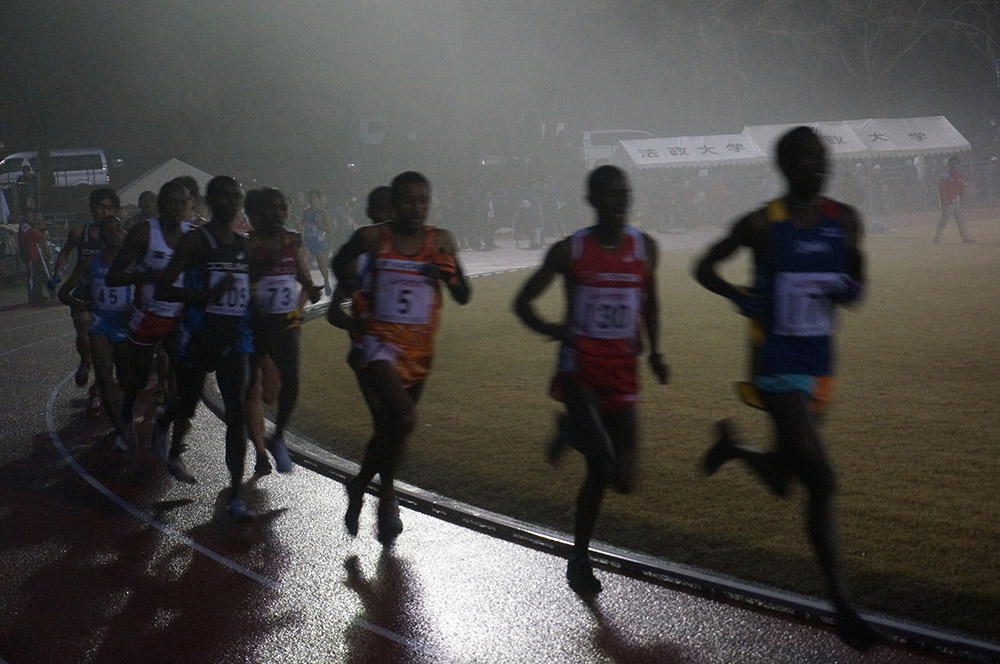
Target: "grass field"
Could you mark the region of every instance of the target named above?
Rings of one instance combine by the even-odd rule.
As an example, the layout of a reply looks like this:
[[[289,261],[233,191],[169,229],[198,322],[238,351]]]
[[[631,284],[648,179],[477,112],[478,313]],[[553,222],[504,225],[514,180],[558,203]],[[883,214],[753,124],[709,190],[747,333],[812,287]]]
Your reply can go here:
[[[978,245],[959,245],[950,226],[950,244],[932,245],[932,228],[914,227],[867,239],[871,286],[866,304],[842,316],[835,399],[822,431],[839,478],[838,507],[849,579],[858,603],[864,608],[1000,640],[1000,438],[996,431],[1000,385],[1000,220],[969,223]],[[698,469],[699,458],[709,444],[712,422],[730,416],[749,442],[769,444],[767,416],[738,403],[731,384],[745,375],[744,322],[725,301],[699,288],[689,275],[693,251],[664,252],[659,271],[664,351],[673,372],[670,386],[658,386],[647,370],[640,412],[643,446],[640,488],[630,496],[607,495],[596,538],[665,558],[799,592],[823,596],[824,588],[803,531],[801,489],[782,501],[773,497],[739,464],[730,464],[708,479]],[[572,503],[582,475],[582,460],[571,454],[556,471],[543,462],[544,441],[552,435],[558,405],[545,395],[557,348],[524,329],[509,311],[512,299],[528,272],[475,279],[472,303],[465,307],[446,304],[434,372],[423,394],[419,423],[399,476],[410,483],[480,506],[568,532],[572,529]],[[345,334],[318,320],[303,327],[303,394],[292,427],[344,457],[359,460],[371,429],[368,414],[344,358],[348,344]],[[562,290],[554,286],[540,305],[557,315]],[[735,280],[748,274],[744,263],[727,269]]]

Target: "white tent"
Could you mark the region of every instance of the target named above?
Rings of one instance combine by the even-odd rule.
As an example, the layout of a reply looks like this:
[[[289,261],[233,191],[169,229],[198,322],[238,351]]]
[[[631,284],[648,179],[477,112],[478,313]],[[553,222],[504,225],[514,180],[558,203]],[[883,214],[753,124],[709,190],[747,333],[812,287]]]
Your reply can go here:
[[[752,137],[767,155],[773,156],[776,152],[776,143],[785,133],[797,126],[809,126],[817,132],[826,144],[830,157],[836,159],[841,158],[848,159],[867,158],[871,156],[870,151],[851,125],[846,122],[811,122],[807,123],[746,126],[744,132]]]
[[[213,176],[176,158],[172,158],[167,161],[151,169],[118,191],[119,196],[123,205],[132,205],[137,204],[139,195],[144,191],[158,192],[162,185],[176,177],[183,175],[190,175],[197,181],[203,194],[207,184]]]
[[[761,163],[767,161],[767,156],[750,136],[743,134],[714,135],[628,140],[620,141],[620,149],[624,151],[631,163],[640,169],[689,167],[690,168],[704,168],[714,166]]]
[[[955,153],[972,149],[969,143],[944,116],[886,119],[869,119],[846,121],[861,139],[873,157],[911,157],[919,155]]]

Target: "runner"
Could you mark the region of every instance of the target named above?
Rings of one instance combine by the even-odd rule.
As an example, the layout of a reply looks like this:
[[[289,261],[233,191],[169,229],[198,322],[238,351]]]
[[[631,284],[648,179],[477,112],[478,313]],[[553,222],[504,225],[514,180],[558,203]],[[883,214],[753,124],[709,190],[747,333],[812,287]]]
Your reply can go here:
[[[303,212],[301,224],[303,244],[310,254],[316,261],[324,282],[324,293],[329,296],[332,292],[329,280],[328,259],[329,246],[326,239],[332,229],[328,212],[321,205],[322,194],[317,190],[311,190],[308,195],[309,205]]]
[[[275,189],[266,188],[255,192],[254,202],[247,205],[247,214],[255,226],[249,237],[251,286],[253,293],[253,311],[252,322],[254,350],[250,363],[251,389],[247,402],[248,428],[257,453],[255,472],[262,475],[271,471],[267,451],[273,455],[277,472],[291,472],[292,466],[283,437],[284,430],[295,406],[299,391],[299,343],[302,307],[307,299],[317,303],[322,295],[322,288],[313,284],[302,250],[300,235],[283,228],[289,213],[288,201],[282,193]],[[281,376],[275,430],[264,445],[264,418],[261,404],[265,372],[261,370],[268,358]]]
[[[108,287],[134,285],[133,310],[128,323],[128,352],[130,368],[129,380],[124,386],[122,417],[126,430],[126,439],[129,445],[136,445],[134,427],[134,408],[139,396],[148,383],[156,347],[162,343],[168,356],[175,356],[177,338],[175,330],[183,312],[183,303],[163,301],[155,296],[155,283],[169,262],[181,238],[191,228],[185,221],[190,198],[188,191],[179,182],[171,181],[161,186],[157,199],[158,217],[135,225],[126,234],[122,248],[112,264],[106,279]],[[169,381],[173,382],[171,367]]]
[[[182,237],[174,255],[156,283],[156,296],[162,300],[187,302],[176,364],[178,391],[166,408],[154,421],[151,445],[156,453],[167,461],[167,468],[177,480],[188,483],[195,483],[180,457],[185,449],[184,438],[189,428],[208,373],[215,372],[225,411],[226,437],[226,463],[231,479],[226,515],[231,522],[249,522],[256,516],[246,506],[241,496],[247,444],[245,406],[248,383],[248,356],[253,350],[249,323],[250,289],[248,240],[233,231],[232,224],[243,208],[244,196],[240,185],[230,176],[216,176],[207,185],[207,200],[212,213],[210,221]],[[173,423],[173,437],[168,449],[168,434]]]
[[[736,221],[728,235],[711,246],[696,267],[695,277],[702,286],[733,301],[743,314],[759,320],[765,333],[753,382],[774,425],[775,449],[767,452],[738,444],[730,424],[724,420],[717,424],[718,440],[703,459],[703,468],[711,476],[729,459],[740,458],[778,494],[783,496],[791,479],[798,478],[808,493],[807,523],[809,536],[828,585],[836,613],[837,631],[846,644],[861,650],[876,645],[880,636],[856,612],[848,596],[834,512],[835,478],[819,435],[813,406],[816,378],[832,375],[832,344],[836,305],[858,302],[865,284],[864,260],[860,244],[864,228],[855,209],[820,195],[827,173],[827,154],[821,138],[809,127],[797,127],[781,137],[777,147],[777,163],[789,187],[786,195]],[[718,273],[715,265],[735,254],[743,246],[753,253],[756,275],[753,291],[726,282]]]
[[[101,250],[100,225],[104,218],[116,215],[120,206],[119,197],[113,189],[102,187],[93,190],[89,196],[89,207],[91,222],[70,229],[65,242],[57,256],[52,275],[48,283],[49,290],[54,292],[61,280],[61,276],[70,259],[70,255],[75,251],[77,262],[83,261],[89,263],[90,258]],[[76,346],[80,359],[80,363],[74,378],[77,385],[84,388],[88,383],[92,360],[89,347],[90,312],[84,307],[71,307],[71,315],[76,333]],[[93,414],[99,413],[100,405],[99,391],[95,383],[91,390],[88,405],[88,413]]]
[[[338,281],[331,299],[331,305],[327,310],[327,319],[329,323],[348,332],[351,340],[351,347],[346,361],[354,371],[363,394],[371,407],[368,388],[363,381],[364,374],[359,371],[363,337],[370,308],[371,287],[370,255],[361,253],[350,268],[353,277],[349,282]],[[366,215],[372,224],[379,224],[391,221],[395,216],[395,210],[392,204],[392,189],[387,186],[378,186],[369,193],[366,206]],[[342,305],[349,301],[350,315],[345,311]]]
[[[625,173],[613,166],[602,166],[589,173],[586,200],[595,209],[597,223],[555,243],[549,250],[540,269],[532,275],[515,298],[515,313],[529,328],[560,343],[556,374],[551,384],[551,395],[566,405],[567,415],[560,419],[559,434],[549,455],[552,461],[564,444],[583,452],[588,472],[577,497],[573,550],[565,573],[570,587],[579,594],[600,593],[603,584],[594,576],[589,555],[589,546],[603,496],[609,483],[620,493],[631,493],[635,482],[638,440],[635,407],[638,400],[638,357],[641,352],[643,326],[649,343],[649,366],[661,384],[666,384],[670,372],[659,350],[659,308],[656,287],[657,246],[651,237],[627,224],[631,193]],[[566,318],[562,323],[541,320],[531,305],[560,274],[565,282]]]
[[[117,434],[113,449],[124,450],[128,447],[126,429],[118,403],[120,390],[118,386],[128,384],[127,337],[127,323],[131,310],[132,286],[110,287],[105,283],[107,274],[122,245],[124,236],[123,223],[118,217],[105,217],[100,224],[102,247],[99,253],[88,261],[78,261],[73,272],[58,292],[59,300],[72,307],[88,308],[90,316],[89,345],[100,398]]]
[[[344,524],[351,535],[356,535],[364,493],[370,481],[378,474],[381,480],[381,495],[378,508],[378,540],[390,545],[403,529],[394,490],[394,475],[406,441],[415,424],[417,404],[433,358],[433,341],[438,326],[441,304],[439,280],[445,282],[453,299],[460,304],[468,303],[471,292],[458,260],[454,238],[448,231],[425,225],[430,203],[430,183],[423,175],[409,170],[395,177],[391,186],[395,218],[388,223],[359,228],[333,258],[332,267],[339,282],[348,283],[353,280],[352,264],[360,255],[367,254],[371,263],[372,311],[366,323],[352,323],[351,329],[364,330],[359,368],[375,399],[370,402],[375,432],[366,448],[360,472],[346,484],[349,502]]]

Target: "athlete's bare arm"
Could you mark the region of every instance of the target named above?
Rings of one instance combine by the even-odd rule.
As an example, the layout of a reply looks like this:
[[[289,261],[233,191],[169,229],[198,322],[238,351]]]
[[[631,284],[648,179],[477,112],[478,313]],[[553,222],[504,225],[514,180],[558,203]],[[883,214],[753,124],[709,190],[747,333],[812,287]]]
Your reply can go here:
[[[570,244],[568,238],[559,241],[548,250],[542,265],[528,280],[515,298],[514,312],[526,326],[538,333],[557,341],[565,340],[565,324],[543,321],[535,312],[532,302],[544,292],[558,275],[567,276],[570,262]]]
[[[646,333],[649,346],[649,359],[650,367],[661,384],[666,384],[669,379],[669,367],[665,362],[659,348],[660,338],[660,326],[658,293],[656,275],[658,260],[658,249],[654,240],[648,235],[643,232],[643,239],[649,272],[649,278],[646,285],[645,300],[643,315]]]
[[[54,277],[60,275],[65,267],[71,253],[76,250],[82,238],[82,233],[86,225],[74,227],[69,230],[65,241],[57,256],[53,272]]]
[[[211,288],[194,289],[174,286],[174,283],[183,271],[197,264],[204,250],[204,239],[202,233],[186,233],[182,237],[170,261],[156,283],[155,298],[166,301],[207,302],[223,293],[232,287],[234,279],[231,273],[226,273],[220,283]]]
[[[866,283],[866,262],[862,247],[864,235],[864,226],[856,209],[850,206],[842,205],[841,220],[844,226],[847,238],[848,257],[847,261],[848,275],[864,287]]]
[[[453,236],[448,230],[437,228],[435,232],[435,253],[434,262],[438,269],[438,276],[446,285],[453,299],[460,304],[465,304],[471,299],[471,289],[458,260],[458,248]]]
[[[322,295],[323,291],[323,287],[314,284],[312,278],[308,265],[306,254],[303,250],[301,242],[301,236],[295,233],[287,233],[292,237],[291,242],[295,249],[296,259],[296,277],[298,281],[302,286],[302,290],[300,294],[299,309],[305,305],[306,300],[310,301],[314,304],[318,302]]]
[[[147,221],[138,223],[127,231],[121,248],[109,269],[106,279],[107,285],[113,287],[132,285],[139,285],[151,282],[155,279],[155,274],[134,269],[142,260],[147,250],[149,241],[149,223]]]
[[[58,297],[60,301],[75,310],[79,310],[86,309],[86,302],[77,298],[73,297],[73,292],[76,287],[84,278],[89,270],[89,263],[79,260],[73,271],[58,291]]]
[[[356,258],[363,253],[374,253],[378,246],[378,238],[381,229],[376,226],[364,226],[357,229],[331,260],[331,267],[338,282],[349,283],[352,279],[352,266]]]
[[[709,247],[705,254],[696,264],[694,271],[694,277],[705,289],[738,303],[749,295],[746,289],[725,280],[717,272],[716,265],[732,256],[742,247],[748,247],[757,252],[764,235],[766,219],[762,211],[756,211],[743,217],[734,223],[727,235]]]

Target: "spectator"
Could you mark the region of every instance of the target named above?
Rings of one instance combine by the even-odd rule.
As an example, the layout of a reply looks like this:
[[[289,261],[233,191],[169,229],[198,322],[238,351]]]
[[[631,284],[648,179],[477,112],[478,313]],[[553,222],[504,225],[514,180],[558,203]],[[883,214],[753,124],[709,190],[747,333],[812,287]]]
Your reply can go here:
[[[48,267],[50,256],[44,233],[42,213],[38,208],[29,208],[24,211],[18,233],[18,240],[20,256],[27,264],[27,287],[28,303],[33,304],[44,304],[47,300],[45,285],[49,278]]]

